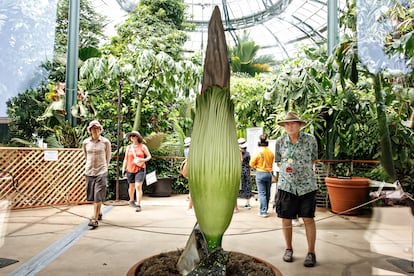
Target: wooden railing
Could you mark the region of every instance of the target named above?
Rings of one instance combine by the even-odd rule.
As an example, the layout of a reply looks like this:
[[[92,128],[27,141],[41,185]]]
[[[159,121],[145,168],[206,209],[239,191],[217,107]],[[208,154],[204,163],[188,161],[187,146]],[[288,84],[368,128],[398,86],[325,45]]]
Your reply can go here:
[[[379,162],[378,160],[316,160],[316,163],[323,163],[325,166],[326,171],[327,175],[334,175],[338,173],[335,170],[335,165],[341,164],[345,164],[347,165],[349,170],[348,174],[352,175],[356,171],[366,171],[371,169],[380,163]]]
[[[48,206],[52,205],[75,204],[86,203],[86,198],[84,172],[85,158],[82,149],[62,149],[28,148],[0,147],[0,200],[7,200],[12,209]]]

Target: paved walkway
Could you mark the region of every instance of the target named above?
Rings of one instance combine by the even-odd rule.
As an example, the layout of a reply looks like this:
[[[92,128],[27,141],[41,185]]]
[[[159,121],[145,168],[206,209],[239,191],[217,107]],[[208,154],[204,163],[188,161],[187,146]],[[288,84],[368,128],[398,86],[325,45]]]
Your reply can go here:
[[[115,202],[108,202],[104,209],[103,221],[96,230],[88,230],[87,219],[92,213],[92,205],[66,206],[19,210],[0,213],[0,264],[4,265],[7,260],[19,261],[0,268],[0,275],[124,275],[139,260],[163,252],[183,248],[196,221],[195,217],[186,214],[187,195],[176,195],[165,198],[144,197],[142,213],[137,213],[123,201]],[[240,212],[234,214],[232,222],[223,239],[223,248],[228,251],[236,251],[256,256],[273,264],[285,275],[359,275],[414,275],[406,272],[414,271],[413,251],[414,227],[414,220],[408,207],[394,207],[374,208],[371,214],[360,216],[338,216],[325,209],[317,209],[317,266],[313,268],[304,268],[303,263],[306,252],[306,239],[303,225],[294,227],[294,263],[286,263],[282,261],[284,245],[280,221],[273,212],[269,218],[258,217],[258,202],[252,199],[252,210],[242,208],[244,201],[239,199]]]

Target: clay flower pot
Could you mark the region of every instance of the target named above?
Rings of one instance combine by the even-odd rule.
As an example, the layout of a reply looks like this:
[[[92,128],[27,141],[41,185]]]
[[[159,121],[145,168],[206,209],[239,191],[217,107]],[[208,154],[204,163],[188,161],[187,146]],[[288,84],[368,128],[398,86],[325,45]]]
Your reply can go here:
[[[144,275],[161,275],[168,272],[168,275],[180,275],[179,271],[174,272],[176,264],[180,256],[182,251],[176,250],[152,256],[141,260],[131,267],[127,273],[127,276]],[[269,275],[282,276],[282,274],[276,267],[264,260],[238,252],[229,252],[229,260],[226,275],[230,276],[257,275],[258,272],[254,273],[252,269],[257,266],[261,275]],[[236,267],[240,264],[247,265],[251,272],[242,273],[246,271],[246,267]],[[268,273],[264,274],[263,267],[267,267]],[[249,263],[245,261],[249,259]]]
[[[358,177],[352,176],[354,177],[326,177],[325,180],[331,205],[332,212],[342,214],[353,215],[357,215],[361,213],[361,208],[356,209],[348,211],[347,210],[351,209],[365,203],[368,196],[369,178]]]

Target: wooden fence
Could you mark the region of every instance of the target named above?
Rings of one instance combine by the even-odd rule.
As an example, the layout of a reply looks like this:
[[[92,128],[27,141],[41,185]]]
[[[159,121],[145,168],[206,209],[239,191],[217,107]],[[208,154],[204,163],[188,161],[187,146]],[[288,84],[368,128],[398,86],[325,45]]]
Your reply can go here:
[[[85,159],[82,149],[59,149],[0,147],[0,200],[8,200],[11,208],[15,209],[48,206],[52,205],[75,204],[86,203],[86,198],[84,172]]]
[[[39,207],[54,205],[75,204],[86,203],[84,172],[85,159],[82,149],[56,149],[0,147],[0,200],[7,200],[12,209]],[[367,164],[371,167],[379,162],[378,161],[368,160],[318,160],[316,167],[318,179],[318,184],[320,188],[317,199],[319,207],[328,207],[329,201],[324,181],[324,179],[332,170],[331,165],[335,163],[350,163],[353,170],[353,164]]]

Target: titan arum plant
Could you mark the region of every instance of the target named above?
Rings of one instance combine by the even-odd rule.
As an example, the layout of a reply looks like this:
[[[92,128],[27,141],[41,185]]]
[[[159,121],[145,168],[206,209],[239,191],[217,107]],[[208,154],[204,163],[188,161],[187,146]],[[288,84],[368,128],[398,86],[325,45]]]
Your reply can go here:
[[[234,107],[230,97],[230,68],[228,60],[226,43],[219,8],[215,7],[209,24],[208,39],[201,92],[196,98],[196,114],[193,127],[191,145],[188,158],[188,173],[189,186],[199,230],[203,237],[200,247],[200,239],[195,243],[201,259],[196,268],[187,275],[200,275],[200,273],[207,273],[207,275],[220,275],[225,269],[225,265],[227,261],[227,253],[222,250],[222,238],[231,221],[240,183],[241,167],[240,153],[237,141],[236,126],[234,116]]]

